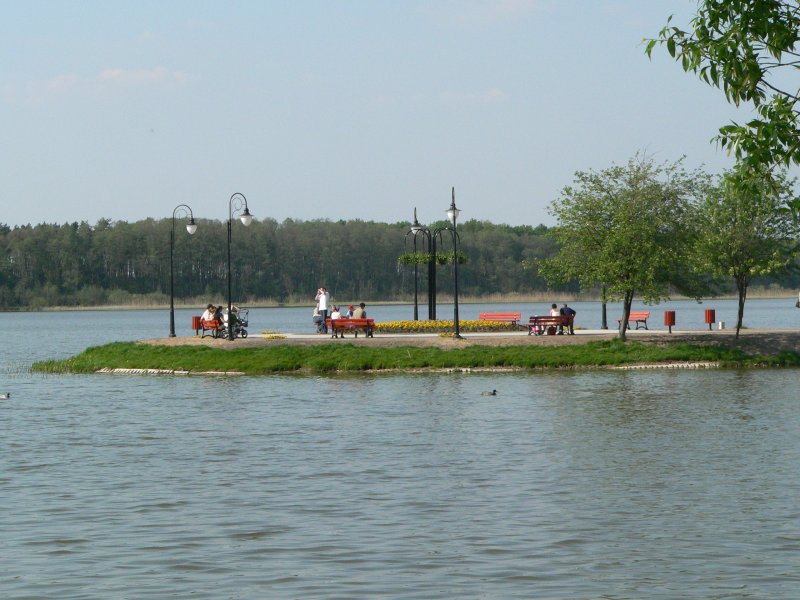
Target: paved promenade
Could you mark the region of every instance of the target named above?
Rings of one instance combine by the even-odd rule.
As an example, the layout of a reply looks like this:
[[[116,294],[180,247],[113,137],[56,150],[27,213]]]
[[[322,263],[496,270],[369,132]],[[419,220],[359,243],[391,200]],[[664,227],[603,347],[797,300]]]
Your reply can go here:
[[[197,336],[153,339],[143,342],[158,345],[200,345],[228,349],[284,344],[349,344],[386,347],[409,346],[434,346],[444,348],[456,348],[471,345],[531,345],[550,346],[587,343],[593,341],[614,339],[617,335],[617,329],[579,329],[572,335],[558,335],[530,336],[525,332],[463,333],[461,339],[431,333],[421,334],[388,334],[376,333],[374,338],[367,338],[361,335],[356,339],[351,333],[345,338],[333,338],[325,334],[297,334],[276,332],[264,334],[252,332],[249,338],[231,341]],[[742,330],[737,341],[734,329],[677,331],[674,327],[671,334],[666,329],[632,330],[627,332],[627,340],[648,343],[665,344],[681,342],[704,345],[717,345],[739,348],[747,352],[774,356],[784,351],[800,351],[800,330]]]

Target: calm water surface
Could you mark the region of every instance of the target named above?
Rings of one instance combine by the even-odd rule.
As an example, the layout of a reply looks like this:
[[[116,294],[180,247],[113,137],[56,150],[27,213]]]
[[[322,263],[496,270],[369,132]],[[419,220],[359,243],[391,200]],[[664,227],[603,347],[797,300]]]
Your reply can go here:
[[[796,598],[800,583],[800,415],[798,408],[799,371],[672,371],[545,374],[445,374],[326,377],[224,378],[30,375],[26,367],[35,359],[73,354],[96,342],[161,335],[163,317],[120,313],[0,315],[9,337],[1,355],[0,383],[13,397],[0,403],[0,597],[78,599],[155,598],[582,598]],[[498,396],[481,396],[480,391],[495,388]]]

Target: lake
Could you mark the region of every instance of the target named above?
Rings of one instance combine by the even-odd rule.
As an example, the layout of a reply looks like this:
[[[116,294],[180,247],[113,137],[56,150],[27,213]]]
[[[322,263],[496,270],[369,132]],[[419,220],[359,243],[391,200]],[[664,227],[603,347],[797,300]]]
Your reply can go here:
[[[0,391],[13,394],[0,402],[0,563],[0,597],[13,599],[232,598],[552,598],[557,599],[796,598],[800,580],[800,417],[797,370],[675,370],[499,374],[485,373],[238,377],[33,375],[28,368],[33,360],[70,356],[90,346],[120,339],[164,337],[169,329],[167,311],[96,311],[67,313],[0,313],[6,341],[0,352]],[[744,321],[752,327],[794,327],[800,313],[791,300],[749,301]],[[250,330],[311,331],[310,308],[252,310]],[[714,308],[732,326],[728,301],[677,304],[678,328],[703,328],[703,308]],[[410,317],[410,306],[367,307],[378,321]],[[575,303],[579,321],[592,328],[599,326],[599,308],[593,303]],[[461,318],[512,306],[462,305]],[[191,310],[176,314],[179,335],[190,335]],[[538,312],[530,305],[519,305],[524,315]],[[672,306],[649,307],[655,316]]]

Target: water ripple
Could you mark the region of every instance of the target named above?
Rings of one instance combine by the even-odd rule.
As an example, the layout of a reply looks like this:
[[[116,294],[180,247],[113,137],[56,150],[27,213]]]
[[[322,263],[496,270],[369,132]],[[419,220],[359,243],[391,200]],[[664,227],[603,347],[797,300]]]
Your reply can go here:
[[[176,378],[33,378],[25,402],[3,405],[0,421],[4,437],[0,486],[3,572],[0,585],[3,598],[105,599],[110,598],[555,598],[795,598],[800,570],[800,478],[798,474],[800,415],[792,390],[797,388],[795,372],[717,372],[427,375],[335,378],[283,377],[211,381]],[[475,390],[501,388],[498,397],[481,397]]]

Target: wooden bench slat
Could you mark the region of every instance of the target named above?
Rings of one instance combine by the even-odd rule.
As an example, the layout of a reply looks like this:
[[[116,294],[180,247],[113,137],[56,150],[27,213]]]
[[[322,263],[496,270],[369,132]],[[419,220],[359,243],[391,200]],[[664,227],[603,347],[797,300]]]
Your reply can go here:
[[[479,320],[484,321],[488,321],[509,322],[516,325],[521,319],[521,313],[509,312],[498,312],[494,313],[479,313]]]

